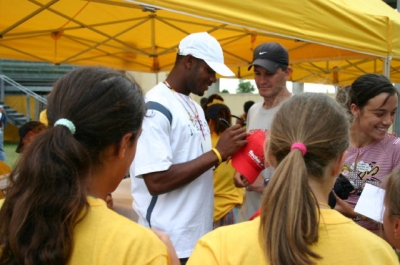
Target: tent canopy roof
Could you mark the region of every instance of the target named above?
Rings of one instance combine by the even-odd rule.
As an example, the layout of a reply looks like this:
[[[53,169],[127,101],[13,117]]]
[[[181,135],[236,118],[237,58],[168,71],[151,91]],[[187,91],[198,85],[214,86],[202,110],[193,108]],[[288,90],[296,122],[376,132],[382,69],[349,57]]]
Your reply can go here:
[[[55,64],[92,65],[101,65],[120,69],[149,72],[167,71],[171,69],[175,59],[177,46],[182,38],[193,32],[207,31],[218,39],[223,47],[226,63],[239,77],[245,78],[253,75],[246,70],[252,58],[252,51],[258,44],[268,41],[278,41],[289,50],[291,63],[294,70],[291,81],[345,84],[352,81],[361,72],[382,72],[384,58],[388,56],[400,57],[400,39],[393,30],[399,15],[381,0],[350,0],[346,1],[314,0],[270,0],[266,1],[210,0],[183,1],[177,0],[156,0],[140,1],[146,5],[120,0],[20,0],[8,1],[0,0],[0,57],[4,58],[48,62]],[[399,73],[397,66],[392,66],[392,77]],[[357,4],[363,6],[361,12],[355,8]],[[339,80],[335,79],[335,72],[339,72]],[[153,8],[148,5],[155,6],[162,9]],[[397,46],[392,41],[399,41]]]

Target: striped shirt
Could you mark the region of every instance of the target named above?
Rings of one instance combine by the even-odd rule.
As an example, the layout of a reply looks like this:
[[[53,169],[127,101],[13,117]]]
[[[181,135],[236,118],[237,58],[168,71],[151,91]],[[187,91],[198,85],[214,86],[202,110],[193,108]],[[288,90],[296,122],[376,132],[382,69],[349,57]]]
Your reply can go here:
[[[355,188],[355,192],[350,195],[347,202],[354,207],[356,204],[364,187],[365,183],[369,183],[376,186],[380,186],[385,176],[391,173],[396,168],[400,166],[400,138],[393,134],[387,134],[383,140],[376,141],[365,147],[359,148],[350,147],[344,163],[342,174],[343,175],[348,178]],[[359,224],[367,228],[373,230],[378,229],[376,224],[360,221]]]

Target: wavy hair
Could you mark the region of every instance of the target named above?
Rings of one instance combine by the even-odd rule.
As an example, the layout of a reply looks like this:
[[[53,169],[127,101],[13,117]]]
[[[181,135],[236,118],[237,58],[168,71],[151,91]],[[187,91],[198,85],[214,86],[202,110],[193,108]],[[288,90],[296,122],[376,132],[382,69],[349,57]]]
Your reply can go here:
[[[102,166],[104,149],[112,145],[117,145],[126,133],[132,133],[132,144],[140,130],[145,111],[143,96],[141,89],[119,72],[104,68],[80,68],[65,75],[56,82],[48,98],[48,111],[49,128],[41,134],[27,147],[10,176],[11,184],[7,191],[6,198],[0,212],[0,241],[2,252],[0,264],[67,264],[73,249],[73,231],[76,224],[85,217],[88,207],[86,196],[88,191],[88,179],[91,173]],[[72,121],[77,131],[73,135],[66,126],[52,126],[60,117]]]
[[[314,260],[321,257],[310,249],[310,245],[318,241],[319,205],[308,183],[308,179],[312,178],[322,182],[325,170],[331,161],[338,159],[349,146],[349,123],[343,108],[335,100],[324,94],[310,93],[303,93],[294,96],[283,104],[275,116],[270,132],[269,144],[266,151],[275,164],[276,169],[264,193],[261,209],[261,223],[259,231],[259,238],[270,265],[299,265],[312,264]],[[307,152],[304,157],[299,149],[291,150],[291,145],[296,142],[301,142],[307,147]]]

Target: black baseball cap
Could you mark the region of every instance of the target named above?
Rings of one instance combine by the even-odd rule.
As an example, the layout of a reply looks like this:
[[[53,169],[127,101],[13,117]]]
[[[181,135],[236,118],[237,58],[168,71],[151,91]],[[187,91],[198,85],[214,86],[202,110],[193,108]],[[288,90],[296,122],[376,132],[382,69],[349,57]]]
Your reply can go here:
[[[40,126],[45,126],[42,122],[36,121],[30,121],[21,126],[18,131],[20,139],[20,141],[16,149],[16,153],[20,153],[22,148],[23,148],[23,140],[26,135],[30,131],[31,131],[37,127]]]
[[[289,60],[288,51],[283,46],[278,43],[274,42],[268,42],[258,45],[254,51],[252,64],[248,68],[249,71],[253,65],[256,65],[262,67],[271,73],[275,73],[281,66],[285,70],[289,64]]]

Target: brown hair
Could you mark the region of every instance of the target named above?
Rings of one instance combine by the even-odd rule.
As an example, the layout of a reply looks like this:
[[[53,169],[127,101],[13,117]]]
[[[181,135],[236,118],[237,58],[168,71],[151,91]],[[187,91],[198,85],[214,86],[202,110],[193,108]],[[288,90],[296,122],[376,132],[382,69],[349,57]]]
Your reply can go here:
[[[351,86],[345,86],[343,87],[339,87],[335,98],[338,103],[344,108],[350,122],[351,123],[352,123],[354,118],[350,107],[351,104],[350,93]]]
[[[385,204],[387,208],[386,211],[388,212],[388,216],[391,218],[397,216],[395,217],[400,217],[400,168],[398,168],[392,172],[387,178],[388,178],[386,185],[385,184],[386,190],[384,200]]]
[[[310,249],[310,245],[318,241],[319,207],[315,197],[307,182],[309,177],[321,182],[326,168],[334,159],[338,159],[349,146],[349,124],[343,109],[335,100],[324,94],[312,93],[303,93],[294,96],[284,103],[276,114],[272,124],[267,153],[277,167],[264,193],[261,209],[261,223],[259,231],[260,240],[270,265],[281,265],[294,264],[299,265],[312,264],[314,259],[321,257]],[[297,149],[291,150],[291,145],[296,142],[302,142],[307,147],[307,153],[303,156],[301,151]]]
[[[382,93],[387,93],[388,95],[382,105],[384,105],[389,98],[389,97],[394,95],[398,95],[397,90],[386,76],[379,74],[364,74],[356,79],[351,85],[349,89],[349,101],[348,106],[354,103],[357,107],[361,109],[366,106],[369,100],[377,96]]]
[[[139,87],[121,74],[115,71],[103,68],[80,68],[65,75],[56,83],[48,99],[48,111],[49,129],[38,135],[32,143],[26,148],[11,175],[11,185],[7,192],[6,199],[0,212],[0,243],[2,250],[0,258],[0,264],[66,264],[70,258],[74,244],[73,231],[76,224],[85,217],[88,205],[87,200],[88,182],[91,172],[100,169],[104,159],[103,151],[111,145],[118,145],[122,137],[127,133],[132,133],[132,145],[140,130],[145,111],[143,96]],[[61,118],[69,119],[75,126],[76,130],[74,134],[65,126],[52,126]]]
[[[223,119],[230,124],[231,124],[231,113],[229,107],[222,101],[218,99],[214,99],[213,101],[205,106],[205,117],[208,123],[212,122],[214,126],[213,127],[213,132],[214,132],[218,135],[222,134],[229,126],[223,122],[220,121],[221,117]]]

